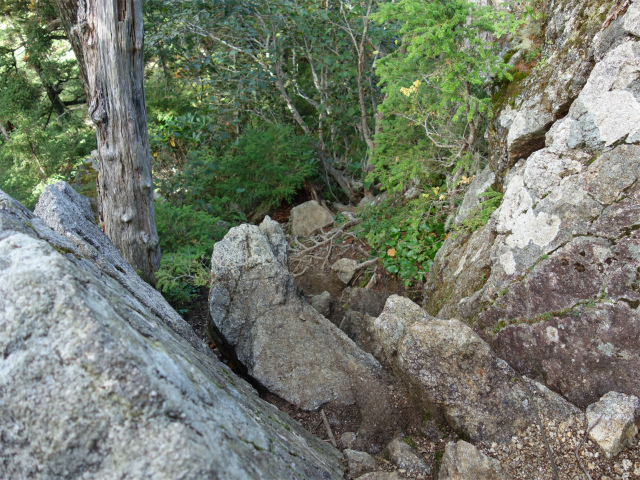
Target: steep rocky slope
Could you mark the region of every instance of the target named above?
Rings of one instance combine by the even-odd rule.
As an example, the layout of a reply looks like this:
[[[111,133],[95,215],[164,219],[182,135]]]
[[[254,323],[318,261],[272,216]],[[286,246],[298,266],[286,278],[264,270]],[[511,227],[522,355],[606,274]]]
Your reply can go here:
[[[0,191],[0,447],[0,478],[41,478],[225,478],[252,479],[343,478],[339,452],[302,429],[297,423],[257,397],[255,390],[207,352],[186,323],[152,290],[137,282],[134,274],[95,225],[90,224],[91,214],[88,202],[63,183],[48,187],[37,210],[60,234],[11,198]]]
[[[464,237],[449,238],[439,253],[424,290],[424,306],[431,314],[444,318],[457,317],[469,323],[494,348],[496,354],[522,373],[543,379],[545,384],[582,408],[610,390],[640,395],[640,292],[638,287],[640,278],[640,101],[640,2],[625,2],[553,0],[548,4],[542,60],[528,77],[499,92],[497,113],[491,131],[493,185],[505,194],[501,205],[484,227]]]

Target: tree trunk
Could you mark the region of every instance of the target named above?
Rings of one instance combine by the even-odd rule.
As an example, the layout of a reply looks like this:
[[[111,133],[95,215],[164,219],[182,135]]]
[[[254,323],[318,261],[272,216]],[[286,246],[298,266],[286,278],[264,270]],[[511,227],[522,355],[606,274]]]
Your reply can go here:
[[[102,229],[122,254],[148,283],[155,284],[154,271],[159,267],[160,251],[154,216],[153,191],[144,94],[142,0],[56,0],[65,29],[77,55],[82,77],[86,84],[89,114],[97,130],[98,157],[100,161],[98,180],[99,212]]]

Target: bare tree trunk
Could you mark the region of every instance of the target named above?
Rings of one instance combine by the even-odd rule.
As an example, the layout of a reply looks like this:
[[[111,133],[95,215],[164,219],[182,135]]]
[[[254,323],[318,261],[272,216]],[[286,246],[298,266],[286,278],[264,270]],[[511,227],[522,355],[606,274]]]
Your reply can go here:
[[[100,161],[98,178],[99,212],[102,229],[122,254],[148,283],[155,284],[154,271],[159,267],[160,251],[154,215],[153,191],[144,94],[143,71],[143,29],[142,0],[55,0],[62,17],[62,22],[76,54],[86,88],[90,116],[97,129],[98,156]]]

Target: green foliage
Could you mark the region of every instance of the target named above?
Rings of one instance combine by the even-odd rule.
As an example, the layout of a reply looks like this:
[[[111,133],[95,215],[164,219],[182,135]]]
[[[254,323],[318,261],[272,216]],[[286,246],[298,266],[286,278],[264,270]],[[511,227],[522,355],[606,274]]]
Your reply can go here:
[[[442,245],[444,234],[443,219],[434,217],[431,206],[427,198],[422,196],[404,205],[395,206],[390,202],[384,202],[377,206],[370,207],[363,212],[363,221],[358,228],[358,236],[365,238],[374,251],[383,261],[383,265],[387,271],[399,276],[407,287],[414,281],[423,281],[432,264],[436,253]]]
[[[196,296],[199,288],[207,285],[209,281],[210,260],[214,243],[222,238],[226,232],[226,227],[218,219],[202,211],[198,211],[189,205],[176,207],[168,203],[156,202],[155,210],[156,214],[156,221],[162,254],[161,265],[156,273],[157,287],[169,302],[182,311],[188,310],[190,303]]]
[[[465,219],[458,225],[454,229],[455,234],[467,234],[473,232],[486,224],[493,213],[499,206],[503,197],[503,193],[495,191],[490,187],[484,192],[477,195],[481,200],[477,207],[473,209]]]
[[[180,204],[188,204],[229,221],[244,220],[253,213],[263,213],[285,201],[290,201],[306,180],[315,174],[314,152],[310,146],[308,138],[295,135],[293,129],[286,125],[274,124],[248,130],[238,139],[237,143],[221,156],[217,156],[211,149],[204,149],[190,154],[183,171],[162,184],[162,192]]]
[[[77,109],[85,101],[77,67],[69,44],[61,39],[61,26],[55,22],[56,12],[49,1],[31,2],[0,0],[0,9],[4,15],[0,37],[0,188],[32,209],[44,185],[60,180],[70,180],[76,168],[95,146],[95,134],[86,122],[86,108]]]

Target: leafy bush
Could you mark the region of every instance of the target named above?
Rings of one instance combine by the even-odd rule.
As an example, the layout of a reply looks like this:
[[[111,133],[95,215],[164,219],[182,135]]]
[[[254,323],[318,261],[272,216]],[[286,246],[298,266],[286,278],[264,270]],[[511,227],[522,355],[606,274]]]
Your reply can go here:
[[[190,206],[173,206],[169,203],[155,202],[156,220],[162,254],[161,265],[156,273],[157,287],[172,305],[184,312],[188,310],[189,304],[197,294],[199,288],[207,285],[209,281],[210,260],[214,243],[222,238],[226,232],[226,225],[217,218],[212,216],[205,212],[196,210]]]
[[[403,280],[405,286],[409,286],[412,281],[423,281],[433,262],[435,255],[443,243],[444,233],[443,220],[431,211],[434,207],[424,195],[417,199],[396,207],[389,201],[376,206],[370,207],[363,212],[363,221],[359,226],[359,236],[364,237],[382,260],[384,268],[389,272],[396,275]]]
[[[306,180],[315,174],[315,160],[309,138],[295,135],[293,127],[277,124],[272,124],[248,130],[238,139],[237,143],[220,156],[212,147],[191,152],[182,172],[162,185],[163,193],[179,204],[189,204],[226,220],[237,221],[245,220],[253,213],[263,213],[285,201],[290,201]]]

